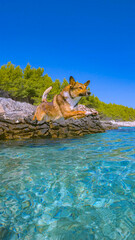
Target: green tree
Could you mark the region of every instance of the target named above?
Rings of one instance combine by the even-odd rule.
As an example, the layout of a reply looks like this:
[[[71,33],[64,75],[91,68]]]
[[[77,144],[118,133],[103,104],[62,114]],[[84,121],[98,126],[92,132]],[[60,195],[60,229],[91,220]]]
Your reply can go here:
[[[19,84],[17,83],[21,82],[23,74],[21,69],[18,65],[15,69],[15,66],[10,62],[9,61],[7,65],[3,65],[0,69],[0,88],[4,90],[9,92],[12,96],[16,96],[17,94],[17,90],[18,92]]]
[[[69,84],[65,78],[64,78],[62,83],[61,86],[60,90],[62,91],[67,85],[68,87],[68,83]]]

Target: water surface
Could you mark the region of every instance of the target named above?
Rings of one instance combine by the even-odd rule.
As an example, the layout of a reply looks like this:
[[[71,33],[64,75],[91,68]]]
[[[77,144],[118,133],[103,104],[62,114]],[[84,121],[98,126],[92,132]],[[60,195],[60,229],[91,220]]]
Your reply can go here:
[[[18,239],[25,240],[90,240],[99,239],[97,240],[122,239],[133,240],[135,233],[135,156],[135,128],[121,128],[118,130],[112,130],[104,133],[89,135],[81,138],[58,140],[51,140],[47,139],[22,141],[0,141],[0,232],[1,240],[14,240]]]

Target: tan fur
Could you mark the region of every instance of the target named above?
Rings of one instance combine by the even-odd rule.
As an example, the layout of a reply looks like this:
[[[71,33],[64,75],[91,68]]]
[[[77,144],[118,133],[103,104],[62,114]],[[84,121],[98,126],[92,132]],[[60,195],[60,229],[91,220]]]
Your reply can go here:
[[[75,119],[84,117],[89,114],[85,111],[80,111],[75,109],[74,107],[75,107],[82,96],[88,96],[90,92],[86,89],[90,81],[88,81],[84,84],[83,84],[76,82],[75,81],[73,77],[70,77],[70,84],[66,87],[63,90],[59,95],[55,95],[52,102],[47,102],[46,99],[48,93],[51,89],[51,87],[46,90],[43,95],[42,100],[45,102],[43,102],[38,106],[34,115],[33,120],[38,119],[36,120],[40,121],[44,118],[46,121],[55,120],[56,120],[63,117],[66,119],[73,117]]]

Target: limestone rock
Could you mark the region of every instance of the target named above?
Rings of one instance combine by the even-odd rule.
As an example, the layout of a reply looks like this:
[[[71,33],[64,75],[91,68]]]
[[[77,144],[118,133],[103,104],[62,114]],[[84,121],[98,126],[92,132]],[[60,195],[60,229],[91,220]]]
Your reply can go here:
[[[32,120],[36,107],[28,103],[21,102],[15,101],[9,98],[0,98],[0,110],[2,114],[0,114],[0,139],[24,139],[41,137],[62,138],[77,136],[82,136],[86,134],[105,132],[106,126],[101,123],[98,115],[90,115],[84,118],[74,120],[76,119],[71,118],[67,120],[63,119],[60,119],[54,122],[45,122],[45,120],[40,121]],[[89,109],[85,109],[93,114],[97,110]],[[80,108],[86,108],[85,106],[81,105]]]
[[[0,115],[3,115],[5,112],[3,108],[2,104],[0,104]]]

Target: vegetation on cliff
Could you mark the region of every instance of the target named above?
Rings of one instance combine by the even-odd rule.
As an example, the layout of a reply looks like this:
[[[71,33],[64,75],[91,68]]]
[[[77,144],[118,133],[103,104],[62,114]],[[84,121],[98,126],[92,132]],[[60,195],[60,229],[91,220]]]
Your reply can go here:
[[[10,62],[5,65],[1,66],[0,71],[0,89],[9,92],[10,95],[13,99],[18,100],[25,101],[35,104],[33,105],[38,105],[41,101],[42,93],[43,95],[44,90],[50,86],[53,86],[53,88],[48,96],[48,100],[51,101],[54,95],[60,93],[60,92],[64,87],[68,85],[68,83],[66,79],[64,79],[62,83],[57,79],[54,81],[52,81],[51,77],[48,76],[48,74],[44,74],[44,69],[39,67],[38,69],[32,68],[28,63],[26,67],[26,68],[22,70],[19,65],[16,67]],[[94,94],[90,96],[85,98],[85,97],[81,99],[80,103],[85,105],[89,107],[95,108],[99,113],[102,116],[112,118],[116,120],[117,119],[128,121],[131,120],[135,120],[135,109],[126,107],[125,106],[109,103],[111,104],[107,104],[101,101],[96,96],[95,98]]]

